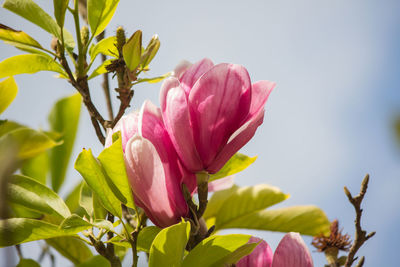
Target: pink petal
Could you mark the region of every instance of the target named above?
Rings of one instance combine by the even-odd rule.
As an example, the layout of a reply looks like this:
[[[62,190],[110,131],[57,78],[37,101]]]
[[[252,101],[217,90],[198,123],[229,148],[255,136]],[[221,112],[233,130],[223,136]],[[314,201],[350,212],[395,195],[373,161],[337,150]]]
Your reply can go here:
[[[301,234],[291,232],[291,233],[286,234],[280,242],[274,254],[273,259],[272,267],[313,267],[313,262],[309,251],[306,245],[300,235]]]
[[[217,171],[224,166],[224,164],[252,138],[257,130],[258,126],[262,124],[264,116],[264,106],[271,92],[275,85],[275,83],[267,81],[260,81],[252,84],[252,97],[250,109],[248,117],[246,123],[241,126],[230,138],[227,144],[219,153],[214,160],[211,166],[208,168],[212,173]]]
[[[185,91],[187,95],[188,95],[191,89],[196,82],[203,74],[209,70],[214,66],[213,62],[210,59],[206,58],[192,65],[188,68],[186,70],[181,76],[179,79],[182,85],[181,84],[182,87]]]
[[[203,75],[195,84],[189,94],[189,100],[190,114],[196,147],[205,167],[208,167],[213,161],[216,155],[226,143],[231,135],[237,130],[247,116],[250,107],[251,93],[251,89],[250,78],[246,69],[240,65],[228,64],[219,64],[214,67]]]
[[[136,110],[132,112],[123,116],[118,122],[113,129],[111,133],[111,137],[107,132],[107,136],[108,140],[106,140],[107,145],[108,144],[112,144],[112,134],[121,131],[122,146],[124,151],[127,143],[131,137],[132,138],[138,131],[138,120],[139,114]]]
[[[184,60],[183,60],[176,66],[172,74],[172,76],[178,78],[176,79],[180,79],[185,71],[191,66],[194,65],[188,61]]]
[[[253,250],[251,254],[244,257],[236,264],[236,267],[271,267],[273,255],[272,251],[267,242],[256,237],[251,237],[248,243],[256,243],[260,241],[261,241],[261,243],[257,245],[257,247]]]
[[[228,176],[211,182],[208,185],[208,191],[210,192],[214,192],[222,190],[227,189],[233,186],[234,182],[233,175],[232,176]]]
[[[125,160],[127,172],[134,196],[142,206],[153,223],[160,227],[166,227],[179,221],[179,218],[172,209],[169,199],[165,179],[165,174],[162,162],[153,144],[148,140],[140,136],[136,135],[128,141],[125,154]]]
[[[163,164],[165,172],[165,178],[171,204],[174,210],[180,214],[185,214],[188,212],[188,208],[183,196],[181,186],[183,182],[191,189],[196,180],[195,175],[191,173],[189,174],[181,167],[179,159],[168,133],[165,128],[161,114],[161,110],[149,101],[145,101],[142,106],[139,117],[139,132],[142,136],[150,141],[154,145]]]
[[[252,84],[252,95],[251,104],[250,108],[249,115],[252,116],[257,113],[262,109],[263,109],[266,102],[271,92],[277,84],[274,82],[267,81],[263,80],[265,81],[259,81],[255,83]]]
[[[163,84],[160,93],[160,103],[166,128],[170,136],[172,142],[181,160],[188,170],[195,172],[201,171],[203,167],[202,163],[198,155],[195,145],[192,129],[190,125],[190,119],[186,95],[178,80],[174,78],[168,78]]]

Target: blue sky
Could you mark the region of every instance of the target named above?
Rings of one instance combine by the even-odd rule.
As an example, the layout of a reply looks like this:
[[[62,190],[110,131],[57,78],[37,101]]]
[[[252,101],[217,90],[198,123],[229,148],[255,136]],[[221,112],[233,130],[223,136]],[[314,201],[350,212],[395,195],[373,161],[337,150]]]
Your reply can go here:
[[[123,25],[130,34],[141,28],[146,43],[154,33],[158,34],[162,44],[149,75],[159,75],[171,70],[182,58],[193,62],[207,56],[216,63],[227,62],[242,64],[247,68],[253,81],[266,79],[278,82],[267,103],[265,120],[254,138],[241,152],[259,156],[255,164],[236,177],[237,184],[244,185],[267,183],[279,187],[292,197],[280,206],[307,204],[315,204],[324,209],[330,219],[338,218],[345,231],[353,235],[353,211],[343,192],[343,186],[347,185],[352,192],[358,192],[361,180],[367,172],[371,175],[370,187],[364,202],[363,226],[368,230],[378,232],[359,252],[367,257],[365,266],[395,266],[398,247],[400,215],[397,197],[400,192],[400,146],[396,145],[392,125],[393,118],[400,113],[400,38],[400,3],[396,1],[344,1],[203,1],[121,1],[108,33],[114,32],[117,26]],[[20,90],[16,99],[3,116],[35,127],[47,128],[47,114],[55,100],[74,92],[67,82],[55,79],[51,73],[42,73],[33,76],[23,75],[16,77]],[[101,150],[91,126],[87,112],[83,109],[73,158],[84,147],[90,147],[97,153]],[[24,30],[45,45],[51,40],[46,33],[5,10],[0,9],[0,22],[14,28]],[[158,92],[160,84],[137,86],[132,107],[137,109],[146,98],[158,104]],[[257,235],[267,240],[273,248],[278,244],[281,234],[257,231],[239,231]],[[105,108],[100,83],[92,82],[92,93],[101,110]],[[66,194],[81,177],[70,167],[67,182],[61,193]],[[20,52],[0,43],[0,60]],[[322,255],[313,252],[315,266],[322,266],[324,262]],[[50,1],[40,0],[39,4],[51,13]],[[310,239],[305,237],[306,243],[310,243]]]

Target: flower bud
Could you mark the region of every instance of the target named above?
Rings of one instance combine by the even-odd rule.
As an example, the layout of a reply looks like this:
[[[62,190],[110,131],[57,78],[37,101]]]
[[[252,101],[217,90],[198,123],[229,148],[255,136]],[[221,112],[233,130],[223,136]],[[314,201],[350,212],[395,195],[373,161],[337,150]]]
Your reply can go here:
[[[81,37],[82,45],[86,46],[89,40],[89,30],[87,26],[83,26],[80,33]]]

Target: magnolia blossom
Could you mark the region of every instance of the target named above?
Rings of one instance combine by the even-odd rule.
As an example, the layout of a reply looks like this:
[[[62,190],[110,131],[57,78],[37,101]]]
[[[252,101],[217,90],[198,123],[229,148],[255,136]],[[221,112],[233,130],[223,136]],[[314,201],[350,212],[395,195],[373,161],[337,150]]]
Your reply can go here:
[[[235,265],[238,267],[313,267],[313,262],[309,251],[300,234],[291,232],[286,234],[280,242],[274,253],[272,251],[267,242],[256,237],[251,237],[248,243],[253,243],[260,242],[250,255],[244,257]]]
[[[121,136],[126,168],[133,194],[137,205],[142,208],[154,224],[160,227],[165,227],[179,222],[181,217],[187,217],[188,213],[188,207],[182,193],[182,183],[185,183],[191,192],[195,191],[196,183],[195,175],[187,171],[180,162],[163,123],[160,110],[150,102],[146,101],[139,112],[133,112],[123,117],[117,124],[112,131],[108,133],[105,146],[109,146],[112,142],[112,134],[120,130]]]
[[[177,67],[174,73],[175,77],[171,77],[165,80],[162,86],[160,94],[160,104],[165,125],[174,146],[183,164],[192,172],[197,172],[205,170],[211,173],[215,173],[242,147],[252,138],[256,130],[263,120],[264,114],[264,106],[271,91],[276,84],[268,81],[261,81],[251,84],[249,74],[243,66],[223,63],[215,65],[208,59],[204,59],[192,65],[185,63]]]

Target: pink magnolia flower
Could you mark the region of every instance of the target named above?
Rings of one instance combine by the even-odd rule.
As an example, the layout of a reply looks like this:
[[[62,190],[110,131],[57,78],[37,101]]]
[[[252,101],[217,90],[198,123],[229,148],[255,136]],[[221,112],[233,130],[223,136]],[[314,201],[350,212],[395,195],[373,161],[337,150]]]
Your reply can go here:
[[[186,170],[181,164],[162,121],[160,109],[155,106],[150,102],[146,101],[141,108],[140,113],[134,112],[121,118],[113,130],[108,133],[106,141],[106,147],[112,144],[112,133],[121,131],[122,144],[124,152],[125,164],[135,201],[138,206],[144,209],[146,214],[154,224],[160,227],[165,227],[179,222],[181,217],[187,217],[189,210],[182,193],[182,183],[186,184],[191,192],[195,191],[196,183],[196,179],[194,175]]]
[[[255,243],[261,241],[261,243],[255,248],[251,254],[244,257],[235,265],[238,267],[313,267],[313,262],[309,251],[300,234],[291,232],[286,234],[282,239],[276,249],[274,255],[267,242],[256,237],[251,237],[248,243]]]
[[[177,67],[175,71],[175,77],[171,77],[164,81],[160,94],[160,101],[163,119],[172,142],[182,162],[190,171],[195,172],[205,170],[211,173],[215,173],[242,147],[252,138],[256,130],[263,120],[264,114],[264,106],[271,91],[276,84],[268,81],[261,81],[251,84],[249,74],[243,66],[223,63],[215,65],[208,59],[204,59],[190,66],[187,62]]]

